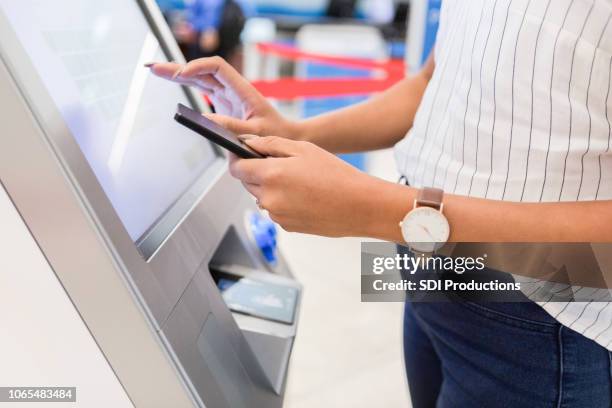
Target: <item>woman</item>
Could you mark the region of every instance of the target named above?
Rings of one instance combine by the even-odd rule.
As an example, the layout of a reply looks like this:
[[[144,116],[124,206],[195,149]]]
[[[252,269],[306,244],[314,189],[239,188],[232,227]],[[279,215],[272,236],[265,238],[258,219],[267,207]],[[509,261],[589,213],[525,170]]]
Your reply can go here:
[[[245,136],[247,144],[271,158],[260,160],[232,160],[231,172],[285,230],[330,236],[362,236],[415,245],[415,240],[397,224],[408,220],[416,198],[439,209],[442,202],[449,231],[433,232],[432,241],[472,242],[612,242],[612,157],[611,148],[612,2],[608,0],[486,0],[472,1],[444,0],[435,51],[421,71],[361,105],[299,122],[284,120],[260,94],[221,59],[201,59],[181,67],[175,64],[157,64],[151,69],[160,76],[200,88],[211,95],[218,112],[210,117],[237,133],[262,136]],[[406,303],[405,350],[409,384],[414,407],[467,407],[611,407],[611,380],[612,318],[606,304],[567,304],[503,303]],[[399,170],[409,185],[392,184],[367,175],[340,161],[332,153],[366,151],[394,146]]]

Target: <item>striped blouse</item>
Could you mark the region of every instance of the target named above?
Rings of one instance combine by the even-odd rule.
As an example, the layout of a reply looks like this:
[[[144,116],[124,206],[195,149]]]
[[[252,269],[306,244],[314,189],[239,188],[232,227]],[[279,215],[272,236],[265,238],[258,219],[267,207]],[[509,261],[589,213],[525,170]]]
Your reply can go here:
[[[424,96],[411,131],[395,148],[398,169],[413,187],[439,187],[448,193],[499,200],[531,202],[550,202],[612,199],[612,0],[443,0],[435,54],[436,68]],[[543,308],[560,322],[612,350],[612,302],[540,302]]]

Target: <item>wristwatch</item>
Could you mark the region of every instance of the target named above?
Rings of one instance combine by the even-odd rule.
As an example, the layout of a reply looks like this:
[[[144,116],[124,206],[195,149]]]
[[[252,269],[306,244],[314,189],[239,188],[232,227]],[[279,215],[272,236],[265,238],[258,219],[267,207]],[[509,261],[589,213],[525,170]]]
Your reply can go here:
[[[407,243],[411,250],[422,253],[431,253],[441,248],[448,241],[450,234],[450,226],[447,219],[443,213],[443,198],[444,194],[443,190],[431,188],[422,188],[419,192],[415,200],[413,209],[407,213],[403,220],[399,223],[404,241]]]

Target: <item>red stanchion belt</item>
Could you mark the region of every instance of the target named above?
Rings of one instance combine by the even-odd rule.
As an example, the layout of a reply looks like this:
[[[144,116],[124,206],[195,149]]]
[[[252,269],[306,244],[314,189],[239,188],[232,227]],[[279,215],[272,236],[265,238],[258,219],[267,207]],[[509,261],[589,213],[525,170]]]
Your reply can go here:
[[[290,100],[298,98],[331,97],[349,95],[363,95],[383,91],[393,85],[404,77],[405,67],[403,60],[395,59],[381,61],[359,58],[340,57],[301,51],[295,47],[283,44],[269,43],[259,43],[258,48],[261,53],[275,55],[282,58],[297,61],[309,61],[332,66],[347,68],[372,70],[381,75],[371,79],[350,77],[329,79],[307,79],[285,78],[269,81],[259,80],[252,83],[264,96],[277,99]]]

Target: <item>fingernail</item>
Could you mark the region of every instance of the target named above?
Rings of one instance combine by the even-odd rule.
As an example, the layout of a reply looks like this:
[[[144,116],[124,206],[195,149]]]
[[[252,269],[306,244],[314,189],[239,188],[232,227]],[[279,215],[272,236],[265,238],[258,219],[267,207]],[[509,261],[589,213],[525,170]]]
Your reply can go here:
[[[183,67],[180,68],[175,72],[171,78],[173,80],[180,76],[183,71]]]
[[[149,63],[145,63],[144,66],[144,67],[149,68],[156,64],[156,62],[147,62]]]

